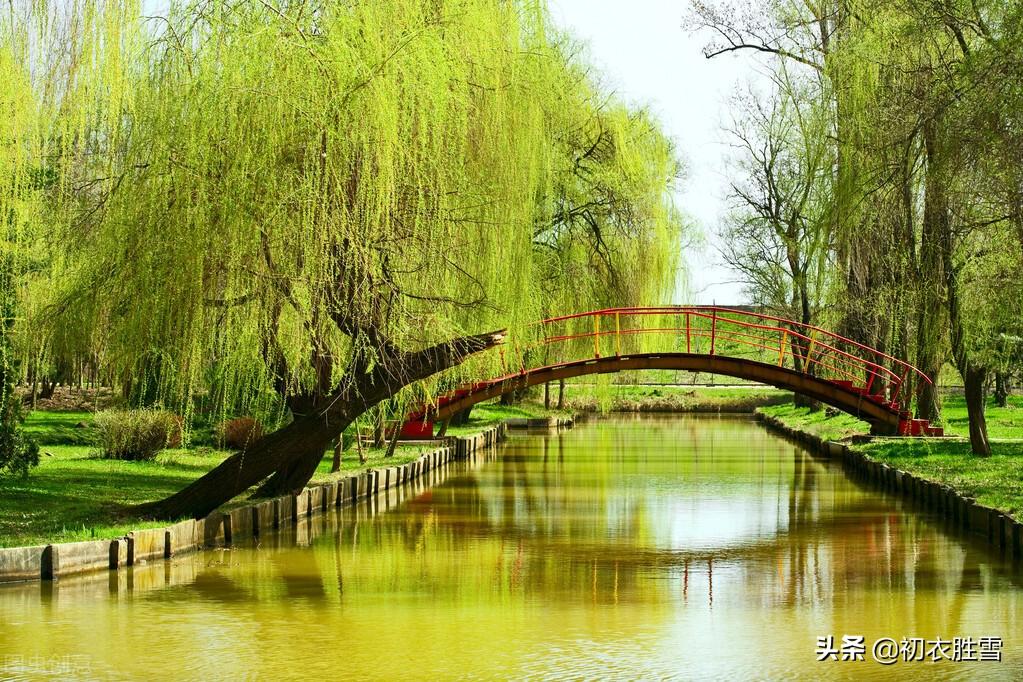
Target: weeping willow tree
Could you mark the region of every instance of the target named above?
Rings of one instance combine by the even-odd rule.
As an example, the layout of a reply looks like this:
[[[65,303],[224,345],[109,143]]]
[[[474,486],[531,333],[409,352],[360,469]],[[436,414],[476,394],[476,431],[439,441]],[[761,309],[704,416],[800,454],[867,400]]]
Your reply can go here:
[[[542,317],[616,306],[664,304],[673,291],[683,221],[670,196],[682,170],[671,141],[663,135],[654,119],[646,110],[632,110],[607,95],[592,78],[584,62],[563,57],[567,67],[552,74],[548,86],[560,94],[559,100],[543,104],[548,125],[551,164],[533,231],[535,267]],[[560,54],[581,54],[582,48],[566,36],[559,34],[554,41]],[[530,359],[549,364],[559,352],[579,350],[542,347],[531,354],[544,356]],[[559,406],[563,399],[564,380],[560,381]]]
[[[187,413],[199,395],[211,396],[225,411],[256,404],[277,405],[283,425],[172,497],[144,508],[154,516],[202,515],[258,482],[266,494],[302,488],[330,444],[355,418],[384,401],[398,414],[445,386],[500,371],[498,354],[484,354],[510,333],[525,344],[539,332],[530,323],[560,305],[582,306],[610,297],[622,301],[654,300],[671,282],[680,223],[668,197],[678,167],[669,144],[647,115],[629,110],[601,93],[563,49],[540,0],[375,0],[371,2],[172,3],[164,16],[146,19],[138,3],[79,0],[69,6],[30,3],[16,29],[34,37],[35,90],[53,107],[41,155],[56,178],[47,195],[52,215],[45,283],[35,291],[32,324],[44,332],[47,362],[93,363],[140,401],[159,402]]]
[[[5,84],[0,94],[0,234],[0,474],[7,472],[24,474],[38,462],[38,445],[18,430],[22,420],[21,398],[15,392],[16,382],[21,378],[15,334],[19,320],[25,273],[31,269],[34,237],[38,232],[41,207],[39,196],[48,176],[35,164],[39,158],[39,112],[31,87],[29,73],[24,69],[26,44],[18,39],[11,30],[11,17],[0,18],[0,80]]]

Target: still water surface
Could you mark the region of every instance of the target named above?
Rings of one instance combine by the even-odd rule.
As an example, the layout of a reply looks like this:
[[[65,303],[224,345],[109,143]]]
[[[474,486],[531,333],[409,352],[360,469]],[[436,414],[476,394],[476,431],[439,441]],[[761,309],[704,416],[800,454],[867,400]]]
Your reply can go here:
[[[0,677],[127,679],[441,679],[458,678],[797,679],[1023,679],[1023,607],[1020,572],[981,545],[947,530],[941,521],[848,479],[838,466],[818,460],[745,418],[673,417],[612,417],[557,434],[512,436],[489,462],[453,465],[438,475],[434,487],[393,491],[385,501],[313,519],[291,532],[227,551],[206,551],[120,573],[0,589]],[[1004,639],[1002,663],[900,662],[887,668],[871,661],[870,644],[879,638],[986,637]],[[864,635],[867,660],[816,662],[817,636]]]

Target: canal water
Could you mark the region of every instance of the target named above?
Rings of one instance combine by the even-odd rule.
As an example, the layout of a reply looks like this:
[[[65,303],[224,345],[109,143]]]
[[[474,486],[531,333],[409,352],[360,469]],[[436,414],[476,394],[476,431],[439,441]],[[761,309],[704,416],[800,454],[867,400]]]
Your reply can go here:
[[[450,466],[432,486],[395,491],[377,503],[314,518],[289,532],[230,550],[206,551],[113,574],[0,588],[0,677],[34,679],[375,679],[526,678],[719,679],[1023,679],[1023,603],[1019,571],[982,545],[947,529],[942,521],[847,478],[838,465],[816,459],[746,418],[697,416],[637,417],[597,420],[560,433],[513,435],[489,461]],[[908,658],[922,639],[927,661],[874,662],[873,646],[882,637],[905,645]],[[843,637],[863,637],[864,660],[816,660],[832,649],[857,659],[858,642]],[[997,651],[1002,661],[949,661],[949,657],[993,657]]]

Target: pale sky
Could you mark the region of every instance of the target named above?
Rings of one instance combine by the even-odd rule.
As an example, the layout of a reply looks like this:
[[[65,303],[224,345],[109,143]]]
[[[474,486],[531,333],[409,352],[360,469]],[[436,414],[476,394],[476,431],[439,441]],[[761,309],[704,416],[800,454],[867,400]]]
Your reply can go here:
[[[686,170],[676,202],[704,234],[706,243],[701,252],[685,254],[690,290],[676,293],[678,303],[728,304],[745,302],[734,272],[724,266],[716,248],[715,230],[726,209],[728,152],[720,125],[729,121],[727,105],[730,96],[751,82],[761,86],[770,81],[758,69],[758,64],[749,54],[723,55],[708,61],[700,51],[706,39],[698,35],[691,36],[681,28],[682,19],[689,6],[688,0],[548,0],[554,20],[589,45],[591,59],[604,75],[606,83],[630,104],[647,106],[659,119],[680,150]]]

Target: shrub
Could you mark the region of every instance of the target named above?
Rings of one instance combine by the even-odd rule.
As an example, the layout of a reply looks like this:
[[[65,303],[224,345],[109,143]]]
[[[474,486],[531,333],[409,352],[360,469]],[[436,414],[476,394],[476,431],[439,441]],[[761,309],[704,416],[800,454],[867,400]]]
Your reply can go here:
[[[183,421],[179,416],[169,411],[154,409],[132,409],[130,410],[106,410],[96,414],[95,421],[99,436],[102,457],[109,459],[144,461],[153,460],[160,450],[170,447],[179,447],[182,441]]]
[[[0,475],[8,473],[26,476],[29,468],[39,463],[39,448],[35,441],[21,430],[23,419],[21,399],[15,393],[15,384],[19,374],[17,355],[12,342],[12,334],[17,314],[14,257],[6,250],[0,262]]]
[[[231,449],[242,450],[263,436],[263,428],[259,421],[247,416],[232,419],[221,423],[217,428],[217,440],[222,446]]]
[[[7,473],[23,476],[27,475],[29,469],[39,464],[39,448],[35,441],[20,430],[22,419],[20,408],[20,401],[12,395],[5,393],[0,399],[0,475]]]

